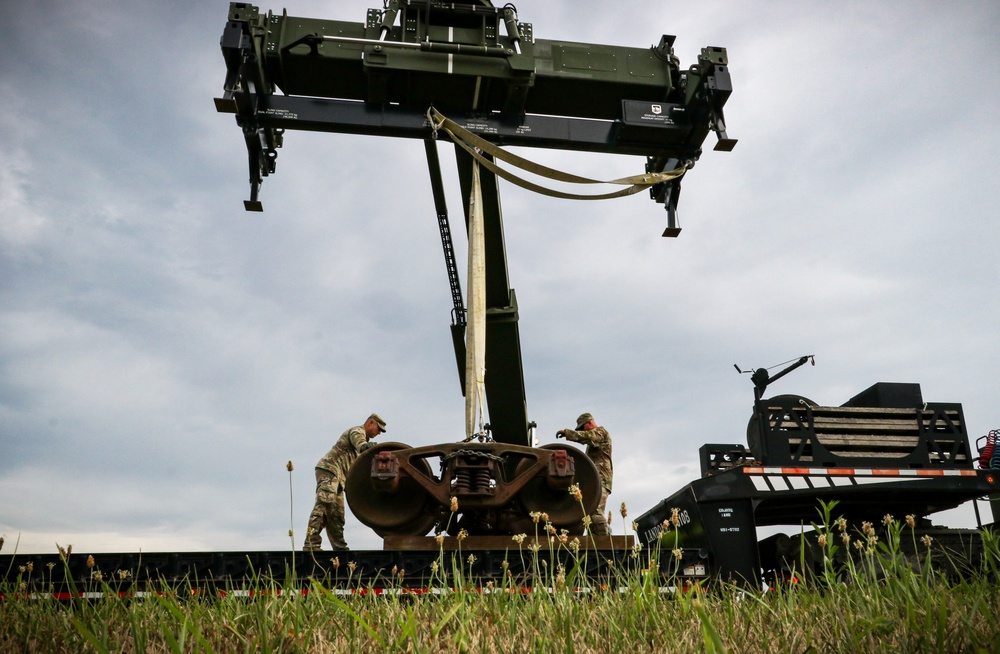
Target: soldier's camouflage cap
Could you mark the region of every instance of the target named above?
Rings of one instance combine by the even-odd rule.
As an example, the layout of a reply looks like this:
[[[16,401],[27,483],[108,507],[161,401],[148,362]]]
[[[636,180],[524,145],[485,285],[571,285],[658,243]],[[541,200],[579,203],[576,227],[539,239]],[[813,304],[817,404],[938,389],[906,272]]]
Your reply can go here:
[[[578,429],[588,422],[593,419],[592,413],[582,413],[577,419],[577,429]]]
[[[375,421],[379,427],[380,432],[386,432],[386,422],[376,413],[372,413],[366,421],[371,420]]]

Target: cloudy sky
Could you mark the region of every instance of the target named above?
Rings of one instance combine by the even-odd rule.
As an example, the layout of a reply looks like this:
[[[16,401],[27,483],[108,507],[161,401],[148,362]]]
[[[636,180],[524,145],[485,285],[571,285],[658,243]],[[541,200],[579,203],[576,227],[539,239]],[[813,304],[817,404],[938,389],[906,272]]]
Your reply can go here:
[[[463,407],[448,330],[451,303],[421,142],[290,132],[262,192],[264,214],[247,214],[246,149],[232,116],[213,109],[226,72],[219,48],[227,2],[8,2],[0,30],[0,334],[0,535],[23,552],[52,552],[56,542],[82,552],[287,549],[290,526],[300,547],[313,493],[312,466],[343,430],[377,410],[388,421],[390,439],[419,446],[463,437]],[[608,202],[557,201],[502,184],[509,275],[518,297],[529,414],[544,442],[587,410],[615,436],[616,483],[610,506],[625,501],[635,516],[698,476],[698,447],[705,442],[744,442],[753,388],[734,368],[769,367],[809,353],[817,359],[771,388],[836,405],[878,381],[920,382],[925,400],[962,402],[972,440],[1000,426],[1000,311],[997,155],[1000,150],[1000,6],[993,0],[956,2],[774,2],[626,0],[616,3],[524,0],[517,9],[539,38],[645,47],[672,33],[683,68],[691,65],[704,45],[727,47],[735,91],[725,110],[734,152],[707,152],[683,184],[680,239],[661,239],[665,213],[644,194]],[[642,159],[532,151],[521,154],[582,175],[609,178],[641,172]],[[291,1],[261,10],[361,22],[373,0]],[[441,149],[454,227],[462,235],[453,158]],[[348,540],[354,548],[379,548],[380,540],[349,515]],[[966,526],[972,512],[959,510],[941,520]]]

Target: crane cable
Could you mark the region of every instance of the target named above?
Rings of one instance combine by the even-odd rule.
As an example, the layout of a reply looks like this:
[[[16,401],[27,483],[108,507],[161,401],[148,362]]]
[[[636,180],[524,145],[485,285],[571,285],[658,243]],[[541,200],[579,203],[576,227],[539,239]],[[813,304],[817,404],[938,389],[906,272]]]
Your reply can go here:
[[[610,180],[596,180],[553,169],[517,156],[470,132],[442,114],[431,106],[426,115],[432,129],[432,137],[436,138],[439,131],[445,131],[456,144],[463,148],[483,166],[498,176],[518,186],[547,196],[566,199],[587,200],[609,199],[629,196],[655,185],[682,177],[693,164],[690,160],[670,171],[647,173]],[[485,155],[489,155],[533,174],[562,182],[580,184],[615,184],[628,186],[618,191],[591,195],[575,194],[544,187],[524,179],[500,167]]]

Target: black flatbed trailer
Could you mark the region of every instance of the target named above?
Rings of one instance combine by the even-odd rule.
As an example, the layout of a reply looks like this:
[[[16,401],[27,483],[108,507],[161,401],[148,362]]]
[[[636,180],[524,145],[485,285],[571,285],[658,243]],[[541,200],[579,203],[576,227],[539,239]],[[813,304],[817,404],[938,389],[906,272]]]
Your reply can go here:
[[[530,588],[550,585],[560,564],[567,574],[574,570],[592,582],[612,583],[615,576],[633,568],[638,560],[633,554],[634,538],[625,536],[578,538],[578,548],[571,537],[563,544],[556,535],[552,541],[542,536],[534,552],[535,536],[528,536],[519,544],[510,537],[445,537],[439,544],[434,537],[387,539],[384,550],[262,551],[72,553],[64,560],[62,554],[0,554],[0,567],[7,590],[69,600],[73,595],[93,596],[110,592],[122,594],[161,592],[250,595],[310,589],[315,581],[325,588],[352,593],[395,591],[419,593],[442,589],[500,587]]]

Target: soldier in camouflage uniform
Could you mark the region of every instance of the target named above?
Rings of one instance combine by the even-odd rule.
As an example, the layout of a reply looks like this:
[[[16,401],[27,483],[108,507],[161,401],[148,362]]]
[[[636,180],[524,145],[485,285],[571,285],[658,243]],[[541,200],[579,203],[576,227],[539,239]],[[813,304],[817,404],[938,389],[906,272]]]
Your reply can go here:
[[[316,551],[321,549],[322,534],[324,528],[333,550],[349,550],[348,546],[344,538],[345,515],[344,490],[349,469],[360,453],[375,444],[368,442],[386,430],[386,422],[373,412],[363,425],[349,428],[343,433],[335,444],[315,465],[316,487],[316,500],[308,522],[304,551]]]
[[[602,490],[601,497],[594,514],[591,518],[590,534],[595,535],[610,535],[605,515],[606,502],[612,490],[613,471],[612,460],[612,442],[609,432],[602,426],[598,426],[591,413],[583,413],[578,417],[576,430],[565,429],[557,432],[556,437],[587,445],[586,454],[591,459],[598,471]]]

